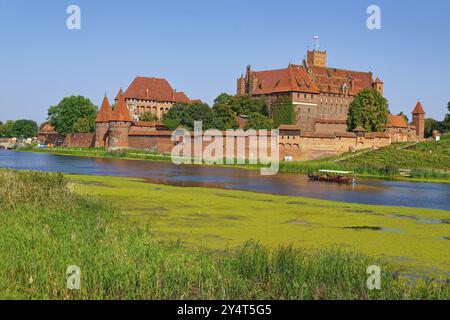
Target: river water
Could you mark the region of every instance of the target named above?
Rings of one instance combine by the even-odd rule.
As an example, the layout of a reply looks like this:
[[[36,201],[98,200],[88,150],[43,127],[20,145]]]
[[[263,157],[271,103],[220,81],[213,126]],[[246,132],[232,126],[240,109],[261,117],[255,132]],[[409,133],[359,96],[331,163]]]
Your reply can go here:
[[[322,199],[356,203],[414,207],[450,210],[450,184],[424,183],[370,179],[358,179],[356,185],[342,185],[330,183],[308,181],[307,176],[300,174],[281,173],[274,176],[261,176],[259,170],[249,170],[204,166],[177,166],[168,162],[153,162],[61,156],[52,154],[5,151],[0,151],[0,167],[24,170],[33,170],[79,174],[135,177],[144,178],[150,182],[178,186],[223,188],[285,195],[309,197]]]

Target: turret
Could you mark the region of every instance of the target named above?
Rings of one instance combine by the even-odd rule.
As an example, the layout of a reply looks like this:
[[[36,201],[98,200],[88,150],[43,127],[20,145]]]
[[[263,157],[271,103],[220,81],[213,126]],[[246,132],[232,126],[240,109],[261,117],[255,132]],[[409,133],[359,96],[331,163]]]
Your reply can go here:
[[[100,147],[105,148],[107,145],[109,127],[109,123],[112,113],[110,102],[105,94],[101,107],[99,111],[95,122],[96,126],[95,137],[95,147]]]
[[[420,101],[418,101],[418,102],[412,113],[412,120],[413,124],[416,128],[416,134],[419,139],[424,139],[425,137],[425,114],[424,110]]]
[[[125,99],[122,91],[119,91],[119,94],[117,95],[115,108],[110,118],[109,125],[109,129],[108,150],[112,150],[123,149],[129,148],[129,140],[128,136],[129,132],[132,122],[129,111],[126,105]]]
[[[327,65],[327,53],[324,49],[322,52],[319,48],[319,36],[317,35],[314,37],[315,41],[315,46],[314,50],[310,51],[310,50],[307,51],[306,64],[309,67],[326,67]]]
[[[243,74],[237,81],[237,94],[238,96],[242,96],[245,95],[245,80],[243,76]]]
[[[373,89],[382,95],[383,95],[384,88],[384,84],[382,80],[378,77],[377,77],[373,84]]]

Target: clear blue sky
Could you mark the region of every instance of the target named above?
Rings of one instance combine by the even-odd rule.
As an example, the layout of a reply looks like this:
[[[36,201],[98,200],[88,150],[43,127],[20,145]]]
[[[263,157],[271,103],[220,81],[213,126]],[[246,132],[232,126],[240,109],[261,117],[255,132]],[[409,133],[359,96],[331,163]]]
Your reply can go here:
[[[106,90],[111,99],[120,87],[126,88],[136,75],[164,77],[179,91],[184,91],[192,98],[200,98],[209,103],[221,92],[235,93],[236,79],[250,62],[255,70],[284,67],[290,62],[300,64],[308,45],[313,46],[313,36],[317,34],[321,36],[321,45],[328,50],[328,66],[368,71],[380,76],[385,83],[385,93],[393,113],[404,111],[410,114],[419,97],[430,117],[443,119],[450,96],[450,0],[412,1],[401,0],[291,1],[199,0],[159,1],[53,0],[0,0],[0,120],[30,118],[40,122],[45,120],[48,107],[58,103],[63,97],[74,94],[89,97],[95,104],[99,105]],[[378,4],[382,11],[382,30],[369,31],[366,26],[366,9],[371,4]],[[69,31],[66,27],[67,7],[72,4],[80,5],[82,13],[82,30]]]

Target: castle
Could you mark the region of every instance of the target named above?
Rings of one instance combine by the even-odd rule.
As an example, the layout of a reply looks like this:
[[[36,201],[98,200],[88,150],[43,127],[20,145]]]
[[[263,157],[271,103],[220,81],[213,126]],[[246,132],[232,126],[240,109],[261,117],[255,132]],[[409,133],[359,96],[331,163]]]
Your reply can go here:
[[[425,123],[425,113],[422,105],[419,101],[413,110],[412,124],[402,115],[389,115],[388,123],[382,132],[367,133],[360,127],[349,133],[347,126],[347,116],[349,105],[357,93],[364,89],[373,89],[383,95],[384,84],[378,77],[374,80],[371,72],[358,72],[327,67],[327,51],[315,50],[307,52],[307,56],[302,65],[289,64],[285,69],[262,71],[252,71],[250,66],[246,67],[248,71],[237,80],[237,94],[255,97],[266,96],[269,107],[279,99],[287,99],[295,106],[297,117],[296,124],[279,126],[279,143],[280,159],[305,160],[318,159],[328,156],[335,156],[346,152],[370,148],[378,148],[396,142],[416,141],[424,139]],[[113,110],[106,95],[97,116],[95,134],[79,134],[66,137],[63,145],[79,147],[87,147],[92,146],[105,148],[109,150],[124,149],[140,149],[153,151],[162,154],[170,153],[179,142],[172,141],[172,132],[160,122],[164,114],[177,102],[190,103],[198,101],[189,99],[184,93],[175,91],[165,79],[136,77],[124,94],[121,89],[115,99],[115,106]],[[152,122],[140,122],[140,116],[150,111],[157,120]],[[247,140],[255,133],[237,132],[235,139],[243,138]],[[51,131],[41,133],[41,140],[56,139]]]
[[[303,131],[298,125],[282,125],[279,129],[279,140],[278,144],[280,159],[290,159],[298,161],[318,159],[329,156],[335,156],[346,152],[372,148],[377,148],[389,145],[394,142],[416,141],[423,138],[425,113],[420,102],[418,102],[413,112],[413,124],[408,124],[404,116],[391,116],[384,132],[366,133],[363,128],[359,127],[352,132],[341,131],[329,132],[313,132]],[[104,98],[96,120],[96,132],[91,138],[92,146],[105,148],[109,150],[126,149],[137,149],[148,150],[167,155],[179,142],[172,141],[172,133],[161,122],[147,122],[133,121],[131,114],[122,91],[116,96],[116,105],[113,111],[106,95]],[[256,133],[236,132],[236,139],[244,139],[244,145],[248,146],[250,137]],[[245,152],[248,158],[252,152],[248,147]],[[203,143],[202,148],[207,148],[209,143]],[[225,155],[228,148],[223,145]],[[75,142],[70,142],[78,147]],[[236,146],[232,145],[233,151]]]
[[[269,106],[280,99],[286,99],[294,105],[297,116],[297,124],[302,131],[326,133],[347,132],[347,116],[349,106],[356,94],[364,89],[373,89],[383,95],[384,84],[378,77],[374,80],[371,72],[362,72],[345,70],[327,67],[327,52],[316,49],[312,51],[307,50],[307,56],[302,65],[289,64],[285,69],[258,71],[252,71],[250,66],[247,66],[246,74],[241,76],[237,81],[237,95],[250,95],[254,97],[266,96]]]
[[[156,119],[162,119],[163,115],[168,112],[173,105],[178,102],[185,103],[190,103],[198,100],[190,100],[184,92],[178,92],[169,84],[167,80],[159,78],[136,77],[124,93],[120,90],[118,95],[115,100],[117,102],[119,94],[124,96],[126,104],[133,121],[139,121],[139,117],[146,113],[151,112]]]

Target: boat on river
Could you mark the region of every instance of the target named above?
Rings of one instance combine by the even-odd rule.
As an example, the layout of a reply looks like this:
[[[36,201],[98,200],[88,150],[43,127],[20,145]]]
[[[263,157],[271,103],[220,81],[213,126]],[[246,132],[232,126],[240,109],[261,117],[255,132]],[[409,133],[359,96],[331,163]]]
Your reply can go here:
[[[353,172],[347,171],[325,170],[320,170],[316,173],[312,173],[308,174],[309,180],[314,181],[318,181],[335,183],[348,184],[354,184],[356,181],[355,177],[353,176]]]

